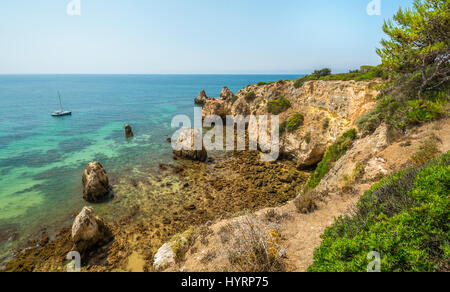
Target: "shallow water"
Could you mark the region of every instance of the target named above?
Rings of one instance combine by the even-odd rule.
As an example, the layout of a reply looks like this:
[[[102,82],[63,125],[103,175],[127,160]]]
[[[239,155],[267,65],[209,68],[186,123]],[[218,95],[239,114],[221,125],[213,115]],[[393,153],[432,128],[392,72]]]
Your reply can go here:
[[[90,161],[96,160],[101,162],[112,177],[116,179],[145,177],[152,169],[156,170],[160,162],[167,163],[171,160],[171,149],[166,140],[175,130],[170,127],[171,118],[178,114],[193,115],[193,100],[201,89],[205,89],[208,95],[217,97],[223,86],[228,86],[234,93],[247,85],[263,81],[275,81],[281,79],[294,79],[298,76],[279,75],[55,75],[23,75],[19,76],[0,76],[0,258],[21,242],[44,227],[52,230],[70,222],[71,216],[86,204],[82,198],[81,176],[84,166]],[[54,118],[49,115],[58,108],[57,90],[61,92],[64,109],[73,111],[73,116]],[[124,126],[127,122],[131,124],[136,137],[131,140],[124,139]],[[103,215],[114,209],[112,202],[96,206],[96,212]],[[120,212],[113,215],[120,217]]]

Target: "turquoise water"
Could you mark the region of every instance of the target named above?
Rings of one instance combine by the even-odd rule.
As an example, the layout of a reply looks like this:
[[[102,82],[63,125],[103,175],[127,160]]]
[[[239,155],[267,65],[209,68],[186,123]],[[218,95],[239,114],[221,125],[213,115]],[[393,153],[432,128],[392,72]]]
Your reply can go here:
[[[139,167],[155,167],[161,162],[168,162],[171,158],[171,149],[166,140],[175,130],[170,127],[171,118],[178,114],[193,115],[193,100],[204,87],[208,95],[217,97],[223,86],[227,86],[234,92],[248,85],[262,81],[275,81],[281,79],[295,79],[296,76],[280,75],[92,75],[20,75],[16,76],[0,76],[0,255],[42,228],[51,228],[66,223],[71,215],[83,206],[81,177],[84,166],[90,161],[96,160],[101,162],[112,177],[120,177]],[[73,111],[73,116],[54,118],[49,115],[58,108],[57,90],[61,92],[64,109]],[[131,124],[136,137],[131,140],[124,139],[124,126],[127,122]]]

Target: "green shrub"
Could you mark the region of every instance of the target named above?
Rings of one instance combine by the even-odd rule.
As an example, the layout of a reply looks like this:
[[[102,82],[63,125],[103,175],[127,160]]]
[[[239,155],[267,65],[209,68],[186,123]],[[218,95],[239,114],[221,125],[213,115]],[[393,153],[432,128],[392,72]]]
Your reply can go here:
[[[306,186],[305,191],[311,190],[315,188],[332,167],[336,161],[338,161],[352,146],[357,134],[355,128],[343,134],[336,142],[328,148],[322,160],[318,165],[316,169],[311,176]]]
[[[267,112],[271,113],[272,114],[277,115],[285,111],[291,107],[291,104],[289,100],[281,96],[278,99],[274,100],[268,102],[267,107]]]
[[[232,100],[233,105],[238,99],[239,98],[235,95],[233,95]]]
[[[315,70],[313,74],[315,76],[318,78],[324,77],[330,75],[331,73],[331,69],[327,68],[326,68],[319,70]]]
[[[314,262],[307,271],[318,272],[326,271],[331,272],[365,272],[369,263],[367,256],[369,252],[375,251],[381,253],[381,270],[387,272],[400,272],[411,271],[420,272],[443,271],[448,270],[449,247],[449,220],[450,200],[449,196],[450,184],[450,152],[420,168],[414,168],[402,171],[382,180],[365,193],[359,202],[352,216],[341,216],[322,236],[323,242],[314,255]]]
[[[301,77],[295,80],[294,83],[294,87],[296,88],[300,88],[306,82],[314,80],[319,80],[317,79],[319,78],[314,75],[306,75],[308,76]]]
[[[248,92],[245,96],[245,100],[248,102],[252,102],[256,97],[256,96],[255,92],[252,91]]]

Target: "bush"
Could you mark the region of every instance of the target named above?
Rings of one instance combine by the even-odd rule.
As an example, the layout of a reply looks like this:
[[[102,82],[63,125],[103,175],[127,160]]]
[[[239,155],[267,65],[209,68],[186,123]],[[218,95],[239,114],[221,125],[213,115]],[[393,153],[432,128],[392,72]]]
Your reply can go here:
[[[438,157],[440,153],[436,142],[434,139],[429,139],[425,141],[424,141],[420,147],[419,146],[419,151],[417,152],[412,156],[411,161],[415,166],[420,166],[432,159],[433,159]]]
[[[233,94],[232,100],[233,105],[238,99],[238,96],[234,95]]]
[[[291,107],[291,104],[289,100],[281,96],[278,99],[274,100],[268,102],[267,107],[267,112],[271,113],[272,114],[277,115],[285,111]]]
[[[327,68],[326,68],[319,70],[315,70],[313,74],[315,76],[318,78],[324,77],[330,75],[331,73],[331,69]]]
[[[387,272],[398,272],[413,271],[417,272],[448,271],[449,243],[449,230],[450,224],[448,219],[450,204],[449,192],[450,186],[450,152],[420,168],[415,168],[401,171],[379,182],[363,195],[352,216],[341,216],[322,236],[323,242],[314,255],[314,262],[307,271],[318,272],[327,271],[365,272],[369,263],[367,256],[370,251],[377,251],[382,255],[381,270]]]
[[[256,96],[255,92],[252,91],[248,92],[245,96],[245,100],[248,102],[252,102],[256,97]]]
[[[318,165],[316,169],[311,176],[309,180],[305,189],[305,192],[313,189],[319,184],[322,179],[328,172],[332,167],[336,161],[346,153],[352,146],[357,134],[355,128],[343,134],[333,145],[328,148],[323,159]]]

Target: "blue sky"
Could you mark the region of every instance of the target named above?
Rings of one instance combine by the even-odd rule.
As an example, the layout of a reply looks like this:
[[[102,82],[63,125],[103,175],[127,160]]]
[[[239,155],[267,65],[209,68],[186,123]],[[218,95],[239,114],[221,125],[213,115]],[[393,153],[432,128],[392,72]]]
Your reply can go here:
[[[81,0],[81,16],[69,16],[66,12],[66,7],[72,0],[0,0],[0,74],[62,74],[73,73],[144,74],[148,73],[181,74],[247,73],[252,74],[309,73],[313,68],[330,67],[335,72],[343,72],[364,64],[375,65],[380,62],[375,52],[383,35],[381,28],[384,19],[391,17],[399,7],[411,6],[412,0],[381,0],[381,15],[368,16],[365,9],[370,0],[187,0]]]

